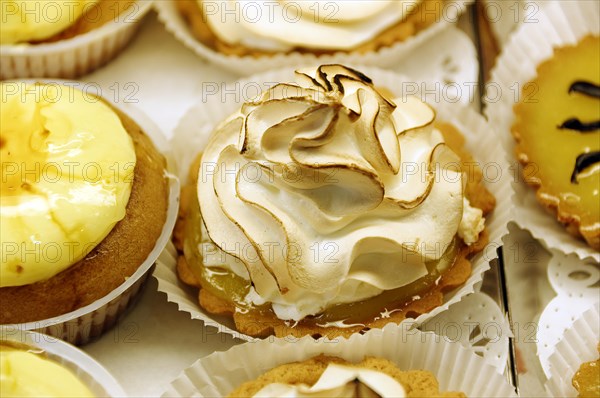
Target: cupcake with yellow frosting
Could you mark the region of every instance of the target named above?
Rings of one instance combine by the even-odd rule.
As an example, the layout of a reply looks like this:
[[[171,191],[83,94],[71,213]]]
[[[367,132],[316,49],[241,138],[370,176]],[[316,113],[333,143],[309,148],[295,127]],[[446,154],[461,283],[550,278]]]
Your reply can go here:
[[[168,211],[173,199],[166,171],[167,163],[146,133],[133,119],[95,95],[82,91],[72,85],[15,82],[1,82],[2,104],[0,112],[0,149],[2,157],[1,212],[2,257],[0,265],[0,324],[11,324],[23,329],[41,329],[75,342],[85,342],[111,325],[139,289],[150,267],[163,247],[172,226]],[[79,319],[87,315],[87,322]]]
[[[99,364],[80,350],[48,335],[30,332],[19,332],[15,330],[2,329],[0,341],[0,372],[1,376],[0,393],[2,397],[110,397],[125,396],[124,392],[115,379]]]
[[[142,18],[152,5],[149,0],[40,0],[28,1],[0,0],[0,9],[2,21],[0,28],[0,78],[5,79],[31,77],[50,77],[73,78],[92,71],[111,60],[125,47],[135,32]]]
[[[205,312],[232,317],[237,331],[246,336],[347,336],[427,313],[445,304],[445,294],[463,286],[472,274],[472,261],[488,243],[487,219],[496,205],[495,198],[485,187],[479,163],[473,159],[457,126],[437,120],[435,110],[415,97],[391,98],[368,77],[355,70],[339,65],[326,65],[296,72],[296,83],[280,83],[245,103],[216,128],[191,169],[189,185],[184,188],[179,223],[174,236],[179,250],[178,274],[181,281],[199,288],[198,302]]]
[[[385,62],[392,63],[433,35],[449,23],[454,23],[470,1],[440,0],[331,1],[258,1],[248,2],[237,0],[222,1],[204,0],[177,0],[156,3],[160,18],[177,37],[201,56],[237,72],[246,74],[279,66],[296,66],[300,64],[337,62],[381,65]]]

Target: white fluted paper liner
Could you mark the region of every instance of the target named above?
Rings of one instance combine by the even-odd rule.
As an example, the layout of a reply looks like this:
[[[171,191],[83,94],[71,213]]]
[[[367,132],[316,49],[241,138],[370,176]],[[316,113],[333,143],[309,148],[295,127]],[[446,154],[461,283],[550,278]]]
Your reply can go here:
[[[82,351],[71,345],[54,337],[39,333],[27,331],[23,331],[12,328],[0,327],[0,342],[16,342],[35,349],[41,349],[48,358],[68,369],[75,374],[79,380],[85,384],[96,397],[123,397],[127,395],[117,381],[104,367]]]
[[[138,0],[132,8],[125,11],[111,21],[95,29],[72,38],[50,43],[42,43],[33,45],[25,44],[10,44],[0,45],[0,79],[31,78],[29,77],[65,78],[72,79],[90,72],[112,60],[130,41],[136,32],[142,19],[152,7],[152,0]]]
[[[545,388],[552,397],[577,397],[577,392],[572,385],[572,379],[582,363],[596,360],[599,356],[597,348],[600,341],[600,324],[599,305],[598,303],[586,311],[574,322],[570,328],[566,330],[562,339],[556,346],[554,353],[549,357],[549,378]]]
[[[315,341],[309,337],[298,339],[273,339],[238,345],[225,352],[217,352],[199,360],[180,374],[164,392],[163,397],[221,397],[226,396],[243,383],[255,379],[270,369],[283,364],[306,360],[321,354],[336,356],[351,362],[359,362],[366,356],[382,357],[391,360],[402,370],[427,370],[432,372],[439,381],[441,391],[461,391],[470,397],[516,397],[514,389],[495,368],[485,363],[483,359],[463,347],[458,342],[440,337],[432,333],[424,333],[416,330],[400,329],[388,325],[384,329],[371,331],[363,335],[353,335],[350,339],[322,340]]]
[[[565,295],[559,295],[548,303],[541,315],[538,324],[536,336],[537,352],[541,366],[547,377],[550,377],[550,357],[555,351],[557,345],[564,335],[564,334],[583,313],[594,306],[598,302],[597,298],[593,303],[589,299],[577,298],[570,298]]]
[[[574,44],[587,34],[600,32],[600,3],[596,1],[554,1],[539,9],[532,23],[524,23],[509,41],[492,72],[487,94],[484,98],[487,102],[486,113],[488,119],[500,133],[501,141],[510,157],[510,161],[517,170],[518,163],[514,155],[515,142],[511,134],[511,127],[514,121],[513,107],[523,85],[535,77],[537,66],[543,61],[551,57],[555,47]],[[513,185],[516,194],[514,198],[516,216],[515,220],[519,226],[527,230],[547,248],[554,248],[566,253],[574,253],[581,258],[591,257],[600,262],[600,253],[592,249],[583,241],[568,234],[565,229],[535,198],[535,189],[522,182],[520,171],[515,174]]]
[[[433,38],[449,26],[455,23],[473,0],[452,0],[445,7],[439,20],[421,32],[391,46],[362,54],[341,52],[330,55],[321,55],[305,54],[296,52],[262,57],[226,55],[214,50],[197,40],[185,20],[180,14],[176,6],[176,2],[171,0],[155,0],[155,7],[159,18],[170,32],[182,43],[204,59],[239,74],[243,76],[283,67],[294,67],[305,64],[350,63],[383,67],[390,66]]]
[[[591,258],[586,261],[581,260],[575,254],[565,255],[555,250],[547,268],[548,279],[557,296],[547,305],[541,315],[538,323],[537,342],[538,355],[544,372],[549,376],[549,356],[554,352],[556,344],[560,341],[564,333],[573,323],[583,313],[600,301],[600,289],[598,285],[600,278],[600,270]]]
[[[423,331],[429,331],[461,343],[472,351],[482,356],[487,363],[495,367],[499,373],[505,373],[509,352],[509,338],[513,337],[510,324],[496,302],[489,296],[480,292],[476,292],[467,296],[459,302],[449,307],[449,309],[426,321],[419,329]]]
[[[36,331],[56,337],[75,345],[82,345],[101,335],[105,331],[115,324],[124,313],[135,301],[150,273],[151,269],[170,240],[178,212],[180,188],[179,182],[169,143],[161,131],[152,120],[137,108],[125,103],[115,103],[108,97],[102,97],[114,106],[122,111],[137,123],[154,144],[157,149],[167,160],[167,169],[165,173],[169,186],[168,206],[166,220],[160,235],[145,261],[141,264],[134,274],[125,280],[122,284],[107,295],[86,306],[66,314],[43,320],[2,326],[11,329]],[[86,90],[84,83],[55,80],[42,80],[46,83],[64,84],[70,87],[78,88],[87,93],[98,95],[96,91]]]
[[[433,317],[476,290],[476,286],[482,279],[483,273],[489,269],[489,261],[497,257],[496,251],[502,244],[501,238],[507,233],[507,225],[512,215],[510,197],[512,192],[505,152],[497,144],[497,139],[493,130],[479,114],[469,108],[450,103],[440,102],[432,105],[436,108],[439,120],[451,122],[462,132],[466,139],[466,147],[476,160],[483,171],[486,186],[496,198],[497,204],[493,212],[487,217],[486,226],[489,234],[490,242],[484,250],[471,259],[473,266],[472,274],[464,285],[445,295],[444,303],[430,312],[419,316],[416,320],[417,326]],[[186,181],[189,166],[195,156],[204,149],[208,138],[215,126],[240,107],[242,102],[279,82],[293,82],[293,68],[264,73],[234,83],[222,92],[205,96],[202,101],[190,109],[182,119],[174,132],[172,145],[182,181]],[[200,319],[208,325],[217,327],[219,331],[231,334],[235,337],[250,341],[255,339],[236,331],[231,317],[223,317],[210,314],[199,306],[197,300],[197,289],[189,288],[178,280],[175,267],[176,255],[175,249],[171,246],[163,255],[166,261],[160,263],[153,274],[158,279],[158,290],[165,293],[169,301],[177,304],[180,310],[190,313],[192,319]],[[399,97],[402,97],[403,82],[412,82],[409,78],[378,68],[354,66],[373,80],[375,85],[387,88]]]

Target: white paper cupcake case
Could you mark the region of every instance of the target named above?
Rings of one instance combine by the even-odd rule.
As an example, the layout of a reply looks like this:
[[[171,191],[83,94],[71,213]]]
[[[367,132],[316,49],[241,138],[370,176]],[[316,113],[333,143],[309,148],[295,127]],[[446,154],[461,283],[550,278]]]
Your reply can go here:
[[[459,343],[447,340],[432,333],[423,333],[416,330],[400,329],[388,326],[383,329],[371,331],[364,335],[353,335],[350,339],[328,340],[315,340],[306,337],[301,339],[273,339],[239,345],[225,352],[217,352],[199,360],[180,374],[164,392],[163,397],[224,397],[244,382],[255,379],[265,372],[279,365],[297,361],[303,361],[321,354],[336,356],[352,362],[359,362],[366,356],[382,357],[391,360],[402,370],[422,369],[431,371],[438,379],[441,391],[464,391],[468,397],[516,397],[514,389],[495,368],[485,363],[483,359],[462,347]]]
[[[508,320],[496,302],[489,296],[480,292],[476,292],[465,297],[459,302],[451,306],[447,310],[428,320],[418,329],[425,332],[431,332],[455,342],[459,342],[473,352],[483,357],[486,362],[496,368],[500,374],[505,372],[509,353],[509,338],[513,336]]]
[[[168,206],[166,220],[161,233],[148,257],[130,277],[121,285],[104,297],[86,306],[66,314],[43,320],[17,324],[1,325],[7,330],[29,330],[44,333],[64,340],[72,344],[82,345],[101,335],[105,331],[115,324],[124,313],[135,301],[160,254],[168,243],[177,217],[179,202],[180,186],[169,143],[160,130],[147,116],[138,109],[128,104],[114,103],[108,98],[104,98],[134,120],[152,141],[158,150],[167,160],[167,169],[164,176],[168,179],[169,189]],[[68,87],[80,88],[85,91],[84,83],[55,80],[40,80],[46,83],[67,83]]]
[[[37,349],[42,349],[47,357],[63,366],[73,372],[90,390],[96,397],[122,397],[126,396],[125,392],[113,376],[97,362],[82,351],[71,345],[51,336],[39,333],[27,331],[23,331],[2,327],[0,327],[0,341],[13,342],[19,343]]]
[[[466,148],[476,157],[485,174],[489,173],[489,178],[486,182],[486,186],[496,198],[497,206],[485,223],[490,236],[490,242],[486,248],[472,259],[473,269],[471,275],[464,285],[445,295],[444,304],[410,322],[413,325],[419,325],[445,310],[451,305],[458,302],[467,295],[477,290],[476,286],[482,279],[484,272],[489,269],[489,261],[497,257],[496,249],[502,245],[501,239],[507,232],[507,225],[512,215],[510,176],[505,154],[497,144],[497,139],[493,130],[479,114],[469,108],[455,104],[443,103],[431,104],[436,108],[439,119],[451,122],[463,133],[466,139]],[[233,83],[223,102],[220,95],[208,96],[206,100],[191,108],[175,130],[172,140],[173,149],[182,181],[187,181],[187,171],[192,160],[204,147],[214,127],[238,108],[244,99],[243,91],[250,86],[264,89],[278,82],[293,82],[293,69],[286,69],[264,73]],[[176,303],[181,311],[189,312],[193,319],[201,319],[206,325],[216,327],[220,331],[248,341],[256,340],[251,337],[237,332],[231,317],[223,317],[210,314],[199,306],[197,300],[197,289],[187,287],[178,280],[175,267],[177,254],[173,245],[169,244],[153,274],[158,281],[158,290],[165,293],[168,301]],[[391,72],[371,67],[354,66],[371,78],[376,85],[387,88],[400,97],[402,93],[402,82],[410,82],[410,79]],[[237,88],[238,96],[233,94]]]
[[[312,54],[303,54],[296,52],[265,57],[239,56],[225,55],[210,48],[196,39],[186,22],[177,9],[175,1],[167,0],[156,0],[155,5],[159,18],[176,38],[202,58],[234,72],[244,76],[272,69],[284,67],[293,67],[305,64],[351,63],[384,67],[391,66],[400,59],[435,36],[458,19],[458,18],[474,0],[453,0],[451,6],[448,6],[441,19],[424,30],[392,46],[363,54],[349,53],[337,53],[330,55],[317,56]]]
[[[74,78],[93,71],[111,60],[127,45],[137,30],[143,17],[152,7],[152,0],[138,0],[135,7],[132,11],[126,11],[113,20],[96,29],[72,38],[51,43],[45,43],[33,45],[22,44],[16,45],[0,45],[0,79],[10,79],[35,77]]]
[[[545,7],[541,7],[535,18],[539,22],[523,24],[511,38],[498,60],[492,73],[488,96],[499,100],[487,103],[486,114],[491,124],[495,126],[500,135],[502,144],[509,156],[515,170],[519,167],[514,152],[515,143],[511,133],[511,126],[514,121],[513,107],[515,103],[515,91],[536,76],[537,65],[552,56],[554,47],[574,44],[587,34],[600,32],[600,3],[596,1],[555,1],[547,3]],[[600,253],[592,249],[583,241],[572,237],[558,221],[539,204],[535,197],[535,190],[522,181],[520,172],[515,172],[519,177],[514,179],[513,184],[516,194],[514,198],[516,216],[515,220],[519,226],[527,230],[547,248],[554,248],[566,253],[574,253],[581,258],[592,257],[596,262],[600,262]],[[499,89],[501,96],[496,95]]]
[[[548,279],[553,289],[557,294],[545,308],[541,315],[538,323],[539,327],[537,334],[537,350],[541,365],[546,375],[550,377],[550,366],[549,357],[554,352],[556,345],[563,336],[564,332],[586,311],[600,301],[600,289],[597,285],[600,281],[600,270],[591,258],[586,261],[581,260],[574,254],[567,255],[554,251],[547,268]]]
[[[596,360],[599,356],[597,348],[600,341],[600,325],[599,304],[597,303],[585,312],[574,322],[570,328],[566,330],[562,339],[556,346],[554,353],[549,357],[549,371],[550,375],[546,387],[546,388],[551,397],[577,397],[577,392],[572,385],[572,379],[582,363]]]

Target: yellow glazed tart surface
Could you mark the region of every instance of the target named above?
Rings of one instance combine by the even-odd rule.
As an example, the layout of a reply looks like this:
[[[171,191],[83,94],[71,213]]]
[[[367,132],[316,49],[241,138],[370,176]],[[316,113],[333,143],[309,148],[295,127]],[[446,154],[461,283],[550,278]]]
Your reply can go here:
[[[600,38],[588,36],[575,46],[557,49],[553,58],[539,65],[537,78],[523,86],[522,97],[515,107],[516,120],[512,130],[518,144],[516,150],[518,158],[525,166],[523,172],[526,182],[538,188],[537,199],[557,214],[558,218],[572,234],[583,237],[594,249],[600,249],[600,164],[598,160],[600,145],[600,131],[597,126],[600,119],[600,100],[598,93],[600,82]]]

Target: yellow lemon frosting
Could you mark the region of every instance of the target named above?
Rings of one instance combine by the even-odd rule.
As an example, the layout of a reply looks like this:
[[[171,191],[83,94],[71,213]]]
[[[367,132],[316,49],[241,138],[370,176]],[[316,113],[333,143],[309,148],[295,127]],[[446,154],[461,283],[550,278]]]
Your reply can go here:
[[[0,269],[0,286],[20,286],[48,279],[80,260],[108,235],[116,223],[124,217],[132,186],[136,157],[132,140],[115,112],[97,97],[72,87],[55,84],[28,84],[21,82],[2,82],[0,86],[2,105],[0,109],[0,148],[2,175],[0,194],[0,219],[2,251]]]
[[[6,346],[0,344],[0,397],[94,397],[93,393],[69,370],[55,362],[34,353]]]
[[[46,39],[62,31],[70,26],[88,10],[100,0],[0,0],[0,13],[2,22],[0,26],[0,44],[13,44]]]

